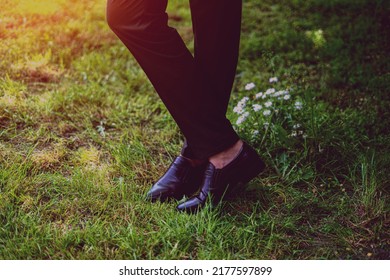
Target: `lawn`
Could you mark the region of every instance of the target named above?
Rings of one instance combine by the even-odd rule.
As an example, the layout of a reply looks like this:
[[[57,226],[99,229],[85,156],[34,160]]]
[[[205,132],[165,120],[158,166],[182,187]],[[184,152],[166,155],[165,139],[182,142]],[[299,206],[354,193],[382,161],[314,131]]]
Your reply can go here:
[[[134,58],[109,29],[105,19],[105,0],[1,0],[0,24],[0,259],[390,259],[389,213],[390,159],[390,2],[380,0],[244,0],[240,58],[228,115],[242,137],[254,146],[267,164],[266,171],[250,183],[245,192],[213,209],[208,207],[195,216],[175,211],[176,202],[150,204],[144,195],[180,151],[183,137]],[[194,49],[188,1],[170,0],[168,10],[171,25],[179,31],[189,48]],[[273,88],[289,92],[289,100],[273,101],[269,113],[252,112],[240,121],[235,109],[240,100],[247,100],[246,110],[259,102],[255,95]],[[270,83],[271,77],[277,77],[277,82]]]

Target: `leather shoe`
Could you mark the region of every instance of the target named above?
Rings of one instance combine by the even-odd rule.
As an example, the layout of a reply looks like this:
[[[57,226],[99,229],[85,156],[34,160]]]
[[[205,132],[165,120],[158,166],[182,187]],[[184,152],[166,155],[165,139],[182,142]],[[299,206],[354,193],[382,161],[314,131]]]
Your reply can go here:
[[[265,166],[264,163],[254,149],[244,142],[243,146],[237,156],[227,165],[221,169],[217,169],[213,164],[209,162],[206,167],[201,185],[200,191],[195,195],[186,201],[177,206],[177,210],[190,213],[194,213],[204,207],[208,198],[210,198],[212,206],[214,206],[220,202],[223,198],[233,194],[239,190],[239,186],[242,186],[246,184],[264,170]]]
[[[159,201],[163,202],[169,199],[173,198],[179,200],[185,195],[189,196],[196,192],[200,185],[205,164],[194,167],[188,159],[182,156],[178,156],[172,163],[166,172],[152,187],[146,195],[147,199],[153,202]]]

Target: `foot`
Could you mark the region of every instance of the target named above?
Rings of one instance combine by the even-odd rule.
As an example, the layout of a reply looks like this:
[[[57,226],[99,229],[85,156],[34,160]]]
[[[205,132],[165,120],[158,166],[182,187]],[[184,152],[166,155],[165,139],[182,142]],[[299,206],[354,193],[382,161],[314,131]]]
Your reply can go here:
[[[201,182],[202,174],[204,170],[205,164],[199,164],[189,159],[182,156],[178,156],[170,166],[166,172],[151,188],[146,195],[147,199],[153,202],[159,201],[163,202],[170,199],[175,199],[180,200],[184,195],[189,196],[198,190]]]
[[[231,162],[239,153],[241,150],[243,146],[243,141],[239,140],[231,147],[209,158],[209,162],[211,162],[217,169],[221,169]]]
[[[201,185],[200,191],[194,196],[177,206],[177,210],[190,213],[194,213],[203,208],[208,198],[210,198],[212,205],[216,205],[226,197],[235,192],[239,191],[238,187],[246,184],[264,170],[265,166],[264,163],[254,149],[244,142],[240,151],[233,160],[222,168],[216,168],[213,163],[209,162],[206,167]]]

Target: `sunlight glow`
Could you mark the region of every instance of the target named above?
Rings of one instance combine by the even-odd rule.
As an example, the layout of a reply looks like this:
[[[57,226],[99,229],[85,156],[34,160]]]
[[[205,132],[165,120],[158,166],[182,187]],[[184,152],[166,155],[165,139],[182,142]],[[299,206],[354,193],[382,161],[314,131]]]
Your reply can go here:
[[[60,10],[67,1],[65,0],[33,0],[35,1],[29,0],[16,0],[15,10],[23,14],[41,14],[43,15],[52,14]]]

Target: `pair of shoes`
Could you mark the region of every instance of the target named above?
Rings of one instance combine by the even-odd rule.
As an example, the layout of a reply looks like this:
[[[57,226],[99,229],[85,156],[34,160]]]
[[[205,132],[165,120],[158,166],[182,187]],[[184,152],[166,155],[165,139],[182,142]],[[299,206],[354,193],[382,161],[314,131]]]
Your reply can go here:
[[[184,195],[189,197],[197,191],[200,184],[205,165],[203,164],[195,167],[192,165],[190,160],[182,156],[178,156],[172,163],[166,172],[151,188],[146,195],[147,199],[153,202],[159,201],[163,202],[169,199],[173,198],[179,201]]]
[[[244,142],[243,146],[237,156],[227,165],[221,169],[217,169],[213,164],[209,162],[206,167],[201,185],[200,190],[197,194],[177,206],[178,211],[190,213],[195,213],[205,206],[207,199],[210,197],[212,206],[217,205],[222,199],[239,191],[239,186],[242,186],[246,184],[264,170],[265,164],[254,149]]]

